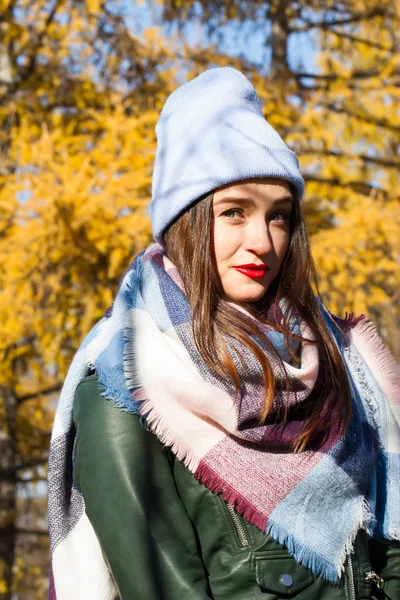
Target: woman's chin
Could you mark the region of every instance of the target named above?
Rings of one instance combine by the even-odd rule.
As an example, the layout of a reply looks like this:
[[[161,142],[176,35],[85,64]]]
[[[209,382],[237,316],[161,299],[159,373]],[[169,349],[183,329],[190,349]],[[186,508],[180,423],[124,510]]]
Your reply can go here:
[[[246,286],[245,289],[240,289],[236,288],[231,290],[224,290],[226,294],[232,301],[236,302],[255,303],[259,301],[263,298],[267,291],[268,287],[260,284],[255,284],[257,285]]]

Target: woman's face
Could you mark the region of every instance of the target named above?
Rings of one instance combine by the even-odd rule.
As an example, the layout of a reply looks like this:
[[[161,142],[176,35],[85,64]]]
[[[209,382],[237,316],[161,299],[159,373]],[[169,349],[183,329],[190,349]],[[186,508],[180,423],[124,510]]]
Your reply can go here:
[[[214,192],[213,199],[214,226],[213,235],[214,249],[218,271],[225,294],[233,301],[255,302],[261,299],[280,271],[290,240],[290,218],[292,213],[294,200],[288,183],[281,179],[273,178],[255,179],[227,185]]]

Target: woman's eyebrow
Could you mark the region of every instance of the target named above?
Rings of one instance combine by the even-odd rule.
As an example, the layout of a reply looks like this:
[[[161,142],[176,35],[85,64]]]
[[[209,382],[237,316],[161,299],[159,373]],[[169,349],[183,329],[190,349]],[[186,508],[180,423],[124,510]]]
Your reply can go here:
[[[220,199],[219,199],[215,202],[215,206],[216,205],[232,202],[244,205],[253,205],[255,204],[254,200],[248,198],[244,198],[233,196],[227,196]]]
[[[293,196],[289,195],[284,197],[276,199],[273,203],[274,205],[278,204],[289,203],[294,203],[294,199]]]

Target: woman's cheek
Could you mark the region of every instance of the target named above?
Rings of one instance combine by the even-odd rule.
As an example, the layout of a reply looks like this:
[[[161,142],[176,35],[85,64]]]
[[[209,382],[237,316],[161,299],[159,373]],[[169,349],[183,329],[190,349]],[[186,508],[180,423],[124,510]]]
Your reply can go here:
[[[285,256],[289,246],[290,240],[290,234],[287,230],[283,230],[278,232],[275,246],[276,250],[276,254],[282,263]]]
[[[223,222],[220,222],[215,224],[214,233],[214,250],[217,263],[218,269],[223,268],[224,263],[230,260],[234,255],[238,246],[237,238],[237,234],[232,226]]]

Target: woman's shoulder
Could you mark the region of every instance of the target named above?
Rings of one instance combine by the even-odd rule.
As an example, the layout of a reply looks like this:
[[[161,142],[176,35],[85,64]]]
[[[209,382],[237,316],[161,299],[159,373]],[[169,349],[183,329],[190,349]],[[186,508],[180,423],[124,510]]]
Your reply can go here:
[[[75,396],[77,395],[78,390],[82,390],[82,388],[86,388],[88,387],[92,389],[93,390],[101,385],[100,384],[97,374],[94,370],[89,370],[87,374],[78,384],[76,389]]]
[[[105,399],[102,388],[97,375],[95,371],[89,371],[87,375],[79,382],[75,390],[73,408],[74,414],[79,410],[94,404],[103,404]]]
[[[85,424],[86,431],[89,426],[91,430],[99,432],[104,431],[112,426],[114,428],[122,428],[129,427],[132,432],[144,430],[142,418],[138,415],[129,413],[118,407],[108,395],[106,395],[104,386],[101,383],[96,372],[90,371],[78,384],[75,391],[73,407],[73,416],[76,428]]]
[[[132,413],[114,403],[113,398],[108,395],[95,372],[89,372],[80,382],[76,388],[73,407],[73,418],[78,437],[83,438],[97,447],[117,448],[124,444],[132,450],[138,446],[146,447],[153,452],[168,454],[170,460],[170,454],[160,441],[148,428],[144,418],[140,415]]]

